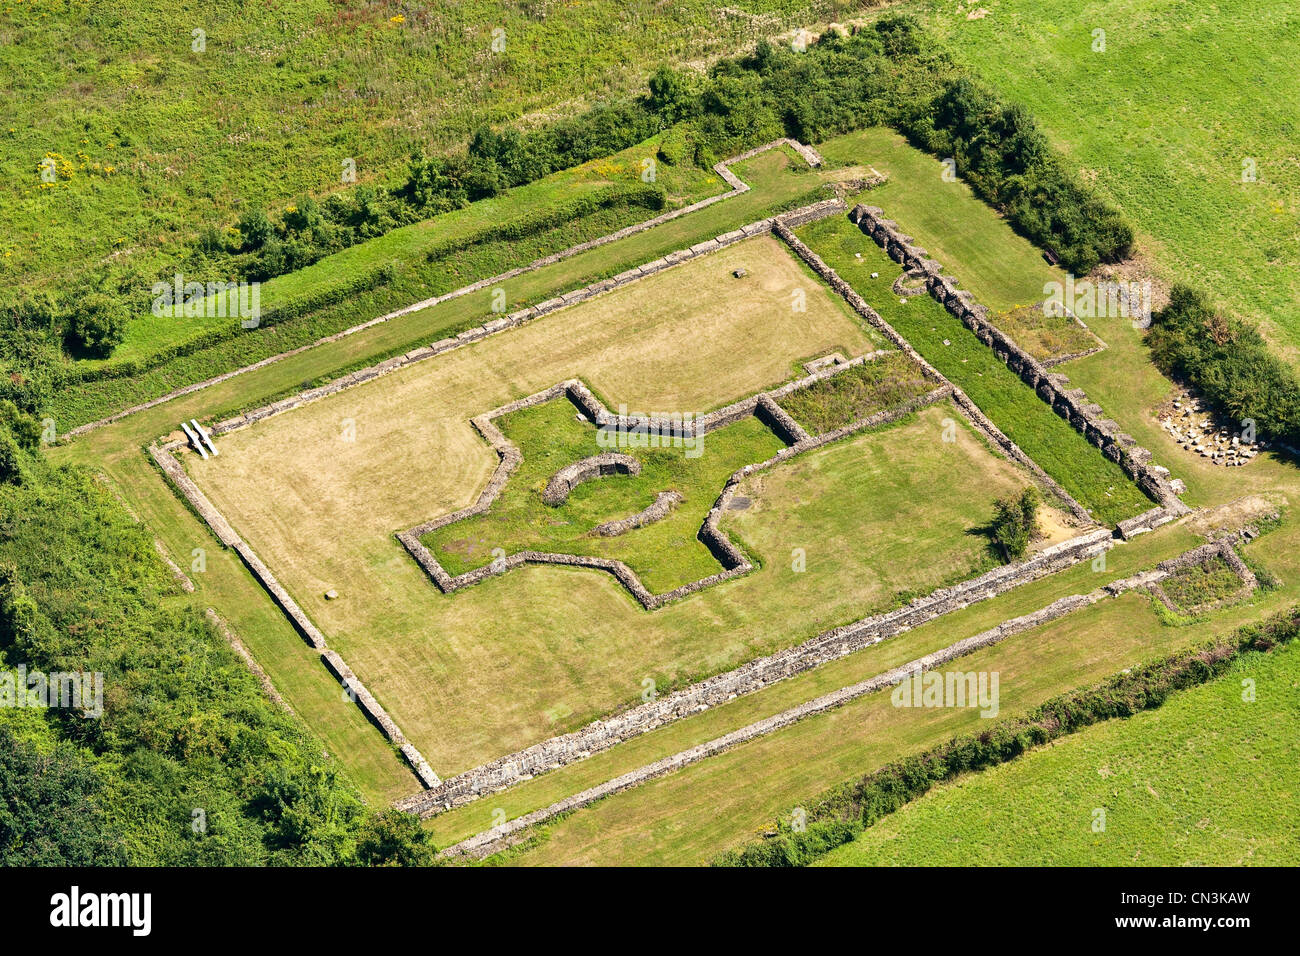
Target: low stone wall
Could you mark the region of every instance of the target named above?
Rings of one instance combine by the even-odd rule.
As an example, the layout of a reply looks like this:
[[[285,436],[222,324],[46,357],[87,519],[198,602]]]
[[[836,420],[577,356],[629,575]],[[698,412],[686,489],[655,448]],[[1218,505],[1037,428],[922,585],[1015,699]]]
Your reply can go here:
[[[1090,402],[1082,390],[1068,388],[1069,380],[1062,374],[1050,372],[989,321],[987,308],[976,303],[968,291],[958,289],[954,278],[942,274],[942,265],[929,257],[924,249],[911,244],[911,239],[900,232],[896,223],[883,217],[883,211],[877,207],[858,205],[850,212],[850,219],[885,250],[888,255],[906,269],[926,276],[926,286],[931,296],[965,325],[1056,412],[1123,469],[1143,491],[1172,516],[1184,515],[1190,510],[1178,497],[1167,478],[1168,471],[1153,467],[1151,453],[1122,431],[1114,421],[1103,418],[1101,408]]]
[[[683,500],[682,496],[674,491],[659,492],[651,505],[636,514],[623,519],[614,520],[598,525],[591,533],[596,536],[605,537],[618,536],[640,527],[659,521],[668,515],[673,508]]]
[[[845,211],[849,208],[843,200],[836,198],[821,201],[782,215],[760,220],[628,270],[615,276],[563,294],[464,331],[452,338],[443,339],[342,377],[325,385],[310,389],[263,407],[219,422],[209,429],[214,436],[224,434],[361,384],[410,365],[482,340],[491,335],[526,324],[544,315],[586,300],[743,240],[772,231],[775,225],[788,221],[809,222]]]
[[[548,505],[558,506],[566,502],[572,489],[585,482],[600,477],[618,475],[638,475],[641,471],[641,461],[630,455],[612,452],[607,452],[589,457],[560,469],[549,481],[542,494],[543,501]]]
[[[422,755],[402,734],[398,727],[337,653],[327,647],[324,636],[255,553],[235,532],[190,478],[173,453],[186,446],[183,440],[161,446],[154,444],[149,447],[150,455],[193,510],[207,524],[223,545],[233,550],[302,636],[320,655],[327,668],[337,677],[364,713],[401,751],[425,787],[436,787],[442,782]]]
[[[717,526],[739,482],[750,474],[862,430],[886,424],[952,395],[951,385],[943,385],[904,404],[812,438],[777,405],[773,399],[887,353],[874,352],[847,363],[823,369],[773,391],[762,393],[703,416],[681,430],[688,436],[699,436],[750,415],[766,415],[778,432],[794,442],[768,460],[743,467],[730,476],[698,534],[724,570],[657,595],[649,591],[630,567],[616,560],[576,555],[526,550],[500,558],[484,566],[452,576],[420,539],[432,531],[488,511],[523,458],[519,450],[494,424],[495,418],[566,395],[590,420],[602,426],[618,420],[580,380],[569,380],[486,413],[470,420],[500,457],[501,463],[473,505],[396,534],[397,540],[446,594],[531,563],[602,569],[613,574],[648,611],[753,570],[748,558]],[[571,481],[572,476],[608,465],[641,466],[632,456],[609,453],[582,460],[557,472],[558,484],[548,489],[557,504],[560,487]],[[633,518],[607,524],[623,534]],[[631,417],[622,420],[626,426],[656,420]]]
[[[992,646],[1010,637],[1044,625],[1120,592],[1109,586],[1089,593],[1066,596],[1032,613],[1008,620],[990,629],[868,679],[808,701],[704,743],[631,771],[545,807],[473,836],[443,851],[443,856],[451,858],[481,858],[506,848],[519,841],[529,828],[655,778],[671,773],[742,744],[792,725],[808,717],[831,710],[861,697],[893,687],[914,674],[928,671],[978,650]]]
[[[714,169],[730,186],[730,190],[564,249],[560,252],[536,259],[525,265],[459,288],[447,293],[414,303],[299,347],[271,356],[249,365],[172,391],[159,397],[128,408],[102,419],[73,428],[63,437],[69,439],[179,398],[221,383],[239,375],[254,371],[322,345],[329,344],[396,318],[440,304],[490,287],[650,229],[749,191],[750,187],[731,172],[729,166],[781,146],[789,146],[815,169],[824,163],[816,149],[787,138],[773,141],[715,164]]]
[[[1030,457],[994,425],[962,391],[950,382],[929,363],[843,279],[781,222],[773,226],[773,233],[780,238],[860,315],[921,368],[927,376],[948,386],[952,391],[954,403],[971,424],[1005,454],[1031,472],[1040,483],[1051,491],[1079,521],[1089,524],[1095,523],[1086,510]]]
[[[1099,554],[1114,544],[1109,530],[1100,529],[1043,550],[1021,563],[1000,567],[960,584],[938,590],[903,607],[827,631],[797,646],[762,658],[565,735],[555,737],[450,778],[439,787],[396,802],[398,808],[427,817],[507,788],[531,777],[564,766],[656,728],[896,636],[937,617],[988,599]]]

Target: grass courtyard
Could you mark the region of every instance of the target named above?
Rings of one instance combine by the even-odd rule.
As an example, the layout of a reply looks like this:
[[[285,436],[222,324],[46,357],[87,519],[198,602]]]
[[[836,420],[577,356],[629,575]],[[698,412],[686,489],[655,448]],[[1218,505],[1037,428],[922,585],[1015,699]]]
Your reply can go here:
[[[395,531],[472,502],[496,463],[467,417],[575,375],[590,383],[607,404],[654,410],[710,409],[797,376],[799,362],[834,349],[855,356],[876,344],[845,306],[816,284],[774,239],[748,241],[495,337],[225,436],[221,458],[187,462],[192,475],[270,566],[443,776],[591,720],[636,699],[647,675],[665,690],[982,570],[992,561],[981,533],[994,499],[1030,481],[963,427],[956,442],[943,442],[943,421],[953,410],[931,407],[904,423],[799,457],[744,489],[754,506],[727,516],[724,525],[762,565],[754,574],[648,615],[604,572],[528,567],[447,596],[438,591],[392,537]],[[791,314],[790,291],[805,288],[807,311]],[[880,489],[865,509],[854,491],[865,482]],[[806,551],[808,571],[791,573],[794,548]],[[347,419],[355,428],[355,442],[340,440]],[[749,275],[743,285],[731,275],[742,264]],[[333,587],[340,598],[326,602],[322,592]],[[703,293],[680,295],[687,284]]]

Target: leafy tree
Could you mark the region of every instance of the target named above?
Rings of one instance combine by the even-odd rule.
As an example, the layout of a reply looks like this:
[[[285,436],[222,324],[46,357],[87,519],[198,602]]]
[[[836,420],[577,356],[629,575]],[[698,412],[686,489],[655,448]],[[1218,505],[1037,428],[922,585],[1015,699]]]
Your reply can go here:
[[[122,866],[126,861],[120,839],[112,832],[103,811],[104,781],[93,762],[72,745],[62,741],[45,754],[4,727],[0,727],[0,866]]]
[[[268,242],[275,234],[275,228],[268,215],[263,211],[259,209],[244,214],[239,220],[238,229],[242,237],[242,249],[247,250],[255,250],[260,248]]]
[[[357,839],[356,863],[366,866],[426,866],[432,864],[435,850],[430,834],[423,826],[417,816],[389,808],[371,816],[362,827]]]
[[[660,65],[649,78],[647,104],[650,110],[660,116],[666,125],[673,125],[694,114],[696,110],[696,98],[690,81],[687,75],[666,65]]]

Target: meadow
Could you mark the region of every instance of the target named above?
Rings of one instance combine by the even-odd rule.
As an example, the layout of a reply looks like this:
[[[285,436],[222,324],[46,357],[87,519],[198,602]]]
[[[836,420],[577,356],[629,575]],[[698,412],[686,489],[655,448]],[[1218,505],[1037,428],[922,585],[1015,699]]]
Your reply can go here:
[[[1296,223],[1300,210],[1300,168],[1294,160],[1296,72],[1294,66],[1300,56],[1300,10],[1286,0],[1195,7],[1172,0],[1003,0],[987,6],[989,15],[973,19],[950,4],[926,1],[912,5],[938,40],[1003,95],[1026,105],[1071,166],[1123,212],[1138,231],[1138,278],[1149,274],[1165,285],[1180,280],[1210,291],[1222,305],[1261,325],[1275,347],[1294,364],[1300,356],[1300,255]],[[1104,50],[1094,50],[1097,30],[1104,30]]]
[[[1162,707],[1124,720],[1096,725],[1023,758],[940,787],[867,829],[857,841],[826,854],[819,866],[979,865],[1078,866],[1195,866],[1292,865],[1300,848],[1293,812],[1300,781],[1300,753],[1294,731],[1300,710],[1293,688],[1300,679],[1300,651],[1290,645],[1267,654],[1249,653],[1215,682],[1180,693]],[[1105,811],[1103,831],[1094,829],[1097,808]]]
[[[480,124],[518,121],[527,128],[579,112],[599,98],[639,93],[650,70],[663,61],[707,62],[799,22],[836,17],[843,8],[835,2],[750,0],[724,13],[696,0],[670,5],[595,3],[560,5],[467,3],[435,8],[384,2],[355,6],[320,0],[290,0],[257,6],[187,0],[164,9],[136,3],[107,6],[80,0],[52,4],[7,4],[0,12],[0,71],[11,80],[0,93],[5,148],[0,159],[0,280],[53,288],[105,263],[149,275],[164,269],[208,226],[224,230],[248,210],[280,208],[309,193],[320,198],[351,186],[344,182],[345,160],[353,160],[357,185],[387,185],[403,178],[412,153],[443,153],[463,144]],[[69,174],[43,189],[38,163],[49,152],[64,158]]]

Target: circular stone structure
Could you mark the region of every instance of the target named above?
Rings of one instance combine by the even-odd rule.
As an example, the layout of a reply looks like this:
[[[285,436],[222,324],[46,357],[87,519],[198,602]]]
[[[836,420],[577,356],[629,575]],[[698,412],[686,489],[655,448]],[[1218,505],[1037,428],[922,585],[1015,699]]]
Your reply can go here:
[[[549,481],[543,493],[543,500],[547,505],[556,506],[564,504],[573,488],[584,482],[595,478],[616,475],[638,475],[641,470],[641,462],[630,455],[613,452],[607,452],[586,458],[560,469]]]

